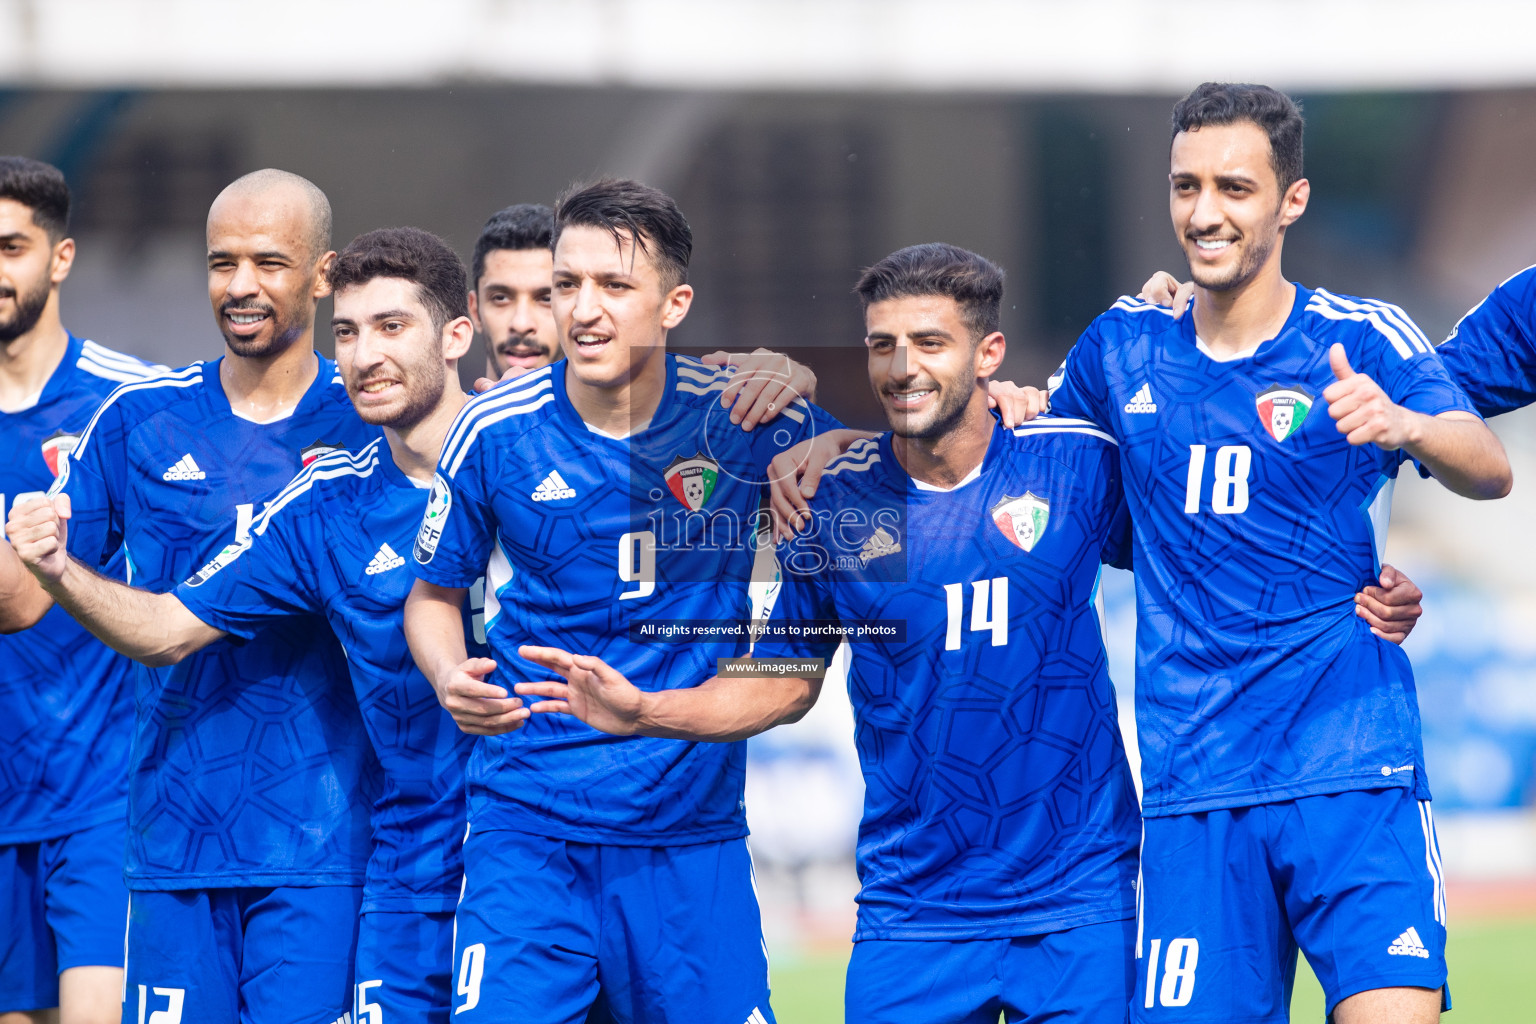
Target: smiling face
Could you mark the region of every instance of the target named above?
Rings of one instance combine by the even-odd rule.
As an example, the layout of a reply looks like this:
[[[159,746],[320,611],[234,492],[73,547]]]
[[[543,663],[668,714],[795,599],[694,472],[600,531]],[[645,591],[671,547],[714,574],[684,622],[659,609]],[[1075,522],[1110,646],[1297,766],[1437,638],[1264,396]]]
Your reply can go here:
[[[1003,335],[993,332],[976,343],[956,301],[946,295],[898,296],[869,304],[866,310],[869,379],[894,433],[901,437],[935,439],[955,428],[973,402],[986,403],[984,380],[997,371],[1004,350]]]
[[[335,253],[315,253],[311,223],[312,211],[297,193],[279,187],[260,192],[225,192],[211,207],[207,228],[209,296],[221,331],[232,354],[255,359],[278,355],[312,330],[316,302],[330,292],[324,272]]]
[[[487,375],[498,380],[508,368],[533,370],[555,361],[560,355],[560,346],[551,307],[552,257],[548,248],[523,250],[494,249],[486,254],[483,273],[474,292],[469,295],[471,317],[486,340],[488,360]]]
[[[440,330],[434,328],[429,308],[422,300],[420,287],[414,282],[398,278],[379,277],[356,286],[344,287],[335,294],[332,323],[336,360],[350,398],[364,422],[400,430],[413,426],[437,408],[446,393],[452,363],[461,353],[454,325],[459,325],[467,346],[468,324],[464,317],[450,322]]]
[[[1285,229],[1303,214],[1311,187],[1305,179],[1296,180],[1282,194],[1271,159],[1270,142],[1262,129],[1250,121],[1206,127],[1176,134],[1171,147],[1170,210],[1178,242],[1185,252],[1194,282],[1202,288],[1218,291],[1234,289],[1250,282],[1269,266],[1278,274],[1279,252]]]
[[[46,310],[55,285],[63,281],[69,272],[74,250],[72,240],[64,239],[56,244],[51,242],[46,231],[34,222],[31,208],[9,198],[0,200],[0,344],[8,344],[31,331]]]
[[[691,303],[692,287],[684,284],[668,289],[648,253],[642,248],[637,252],[629,235],[622,233],[617,243],[613,234],[599,226],[571,225],[562,230],[554,253],[552,306],[558,334],[572,373],[584,385],[605,389],[621,387],[638,377],[642,369],[664,353],[667,331],[681,323]]]

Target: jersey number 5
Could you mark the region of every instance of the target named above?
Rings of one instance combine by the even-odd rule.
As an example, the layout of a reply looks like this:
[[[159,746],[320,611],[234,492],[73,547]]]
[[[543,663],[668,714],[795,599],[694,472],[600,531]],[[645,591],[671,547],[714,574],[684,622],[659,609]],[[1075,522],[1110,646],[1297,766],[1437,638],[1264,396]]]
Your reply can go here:
[[[1246,511],[1249,504],[1249,477],[1252,460],[1251,448],[1245,445],[1218,447],[1215,457],[1215,472],[1210,500],[1212,511],[1219,514],[1238,514]],[[1191,445],[1187,475],[1184,512],[1195,515],[1201,511],[1201,493],[1205,470],[1207,445]]]

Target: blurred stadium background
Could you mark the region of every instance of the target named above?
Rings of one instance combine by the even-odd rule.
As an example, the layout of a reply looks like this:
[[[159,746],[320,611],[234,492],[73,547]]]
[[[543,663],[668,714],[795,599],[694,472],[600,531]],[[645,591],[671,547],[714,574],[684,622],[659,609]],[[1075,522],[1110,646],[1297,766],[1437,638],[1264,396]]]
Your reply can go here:
[[[1167,115],[1174,99],[1205,78],[1263,81],[1299,95],[1305,107],[1312,208],[1288,239],[1286,266],[1293,279],[1403,304],[1434,340],[1501,279],[1536,261],[1536,7],[1523,0],[1258,0],[1252,3],[1010,0],[569,0],[264,0],[0,0],[0,148],[60,165],[77,191],[79,258],[66,292],[66,324],[109,345],[172,364],[219,353],[204,286],[202,226],[209,201],[234,176],[267,165],[308,175],[332,197],[338,243],[375,226],[412,223],[445,235],[466,257],[486,216],[510,202],[549,201],[569,181],[602,173],[638,176],[675,194],[695,229],[696,306],[676,341],[692,348],[783,346],[818,366],[825,402],[848,419],[869,424],[858,313],[849,291],[857,269],[900,245],[942,239],[983,252],[1008,268],[1009,376],[1040,383],[1090,318],[1157,268],[1183,270],[1166,218]],[[1496,420],[1519,481],[1511,499],[1478,507],[1414,479],[1398,487],[1389,555],[1426,589],[1426,618],[1411,640],[1449,887],[1453,989],[1459,1022],[1536,1020],[1536,584],[1535,415]],[[782,1022],[841,1021],[841,975],[853,918],[851,853],[861,797],[846,699],[832,683],[808,721],[753,741],[748,795]],[[1128,702],[1134,610],[1128,577],[1118,573],[1105,585],[1113,675]],[[1318,1020],[1321,995],[1307,982],[1298,987],[1296,1020]]]

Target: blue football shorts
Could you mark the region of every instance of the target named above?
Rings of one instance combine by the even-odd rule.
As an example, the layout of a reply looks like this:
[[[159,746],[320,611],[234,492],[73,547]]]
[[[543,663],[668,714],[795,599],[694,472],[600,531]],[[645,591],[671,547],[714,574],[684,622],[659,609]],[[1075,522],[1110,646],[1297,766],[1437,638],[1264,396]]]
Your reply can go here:
[[[1132,953],[1136,921],[1130,919],[1082,926],[1039,935],[954,941],[864,940],[855,942],[844,991],[846,1024],[997,1024],[1000,1013],[1009,1024],[1048,1021],[1052,1024],[1124,1024],[1134,981]]]
[[[633,847],[585,844],[509,831],[471,831],[465,846],[465,891],[456,916],[454,1021],[534,1024],[774,1024],[769,1002],[768,966],[746,839],[666,847]]]
[[[312,887],[260,887],[132,892],[129,905],[124,1020],[160,1024],[334,1024],[349,1015],[352,1003],[354,951],[362,893],[362,886],[320,886]]]
[[[70,968],[84,966],[122,967],[128,896],[123,877],[126,843],[126,822],[119,819],[53,839],[0,847],[0,1003],[0,1012],[33,1010],[58,1006],[58,974]]]
[[[450,912],[369,911],[361,915],[356,953],[353,1019],[354,1024],[445,1024],[451,1018],[454,915]]]
[[[1429,802],[1417,800],[1409,788],[1391,788],[1306,797],[1290,801],[1146,819],[1142,855],[1141,920],[1136,943],[1137,982],[1130,1015],[1136,1022],[1287,1022],[1298,949],[1305,954],[1324,990],[1329,1015],[1340,1001],[1359,992],[1390,987],[1441,989],[1443,1006],[1449,1008],[1445,957],[1445,901],[1439,852]]]

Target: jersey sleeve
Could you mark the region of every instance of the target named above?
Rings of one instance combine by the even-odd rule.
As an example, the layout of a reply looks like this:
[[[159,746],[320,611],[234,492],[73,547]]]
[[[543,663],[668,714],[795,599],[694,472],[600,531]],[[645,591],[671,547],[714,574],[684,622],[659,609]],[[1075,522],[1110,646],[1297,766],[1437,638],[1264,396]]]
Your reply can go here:
[[[1104,525],[1104,538],[1100,562],[1125,570],[1132,570],[1132,523],[1120,473],[1117,449],[1111,449],[1104,453],[1091,485],[1098,488],[1098,498]]]
[[[1078,339],[1055,374],[1050,379],[1047,387],[1051,412],[1056,415],[1086,419],[1102,425],[1109,431],[1114,421],[1108,406],[1108,388],[1103,365],[1103,341],[1097,319]]]
[[[491,447],[472,432],[467,441],[446,446],[438,467],[414,547],[413,569],[417,577],[435,585],[452,588],[469,588],[484,575],[494,545],[496,524],[489,497],[494,491],[484,485],[484,460]]]
[[[106,566],[121,548],[123,542],[127,471],[127,433],[125,413],[114,392],[94,415],[74,452],[64,461],[59,474],[49,491],[49,495],[68,494],[71,505],[71,516],[67,529],[67,545],[70,554],[92,568],[100,569]]]
[[[1415,412],[1432,416],[1452,411],[1478,412],[1466,392],[1454,381],[1427,339],[1401,308],[1385,303],[1372,303],[1370,322],[1377,328],[1366,336],[1372,344],[1357,346],[1358,358],[1351,352],[1351,365],[1358,371],[1370,373],[1394,403]]]
[[[797,398],[772,420],[757,426],[749,435],[754,463],[760,471],[766,473],[769,465],[776,456],[802,442],[830,430],[841,429],[842,425],[836,418],[818,406]]]
[[[1436,351],[1450,375],[1467,393],[1477,411],[1485,417],[1503,414],[1536,401],[1536,267],[1528,268],[1503,283],[1463,317]]]
[[[812,620],[836,621],[838,617],[828,589],[832,584],[819,576],[792,572],[786,568],[780,592],[766,621],[767,633],[753,646],[752,657],[761,659],[782,658],[830,658],[838,646],[838,640],[821,637],[796,639],[789,627]],[[800,538],[781,549],[781,561],[786,567],[794,564],[793,553],[804,541]]]
[[[211,626],[249,640],[271,619],[322,612],[316,561],[325,557],[324,537],[308,537],[303,524],[316,522],[309,500],[283,502],[281,493],[251,527],[251,542],[232,549],[174,590],[176,597],[197,617]]]

